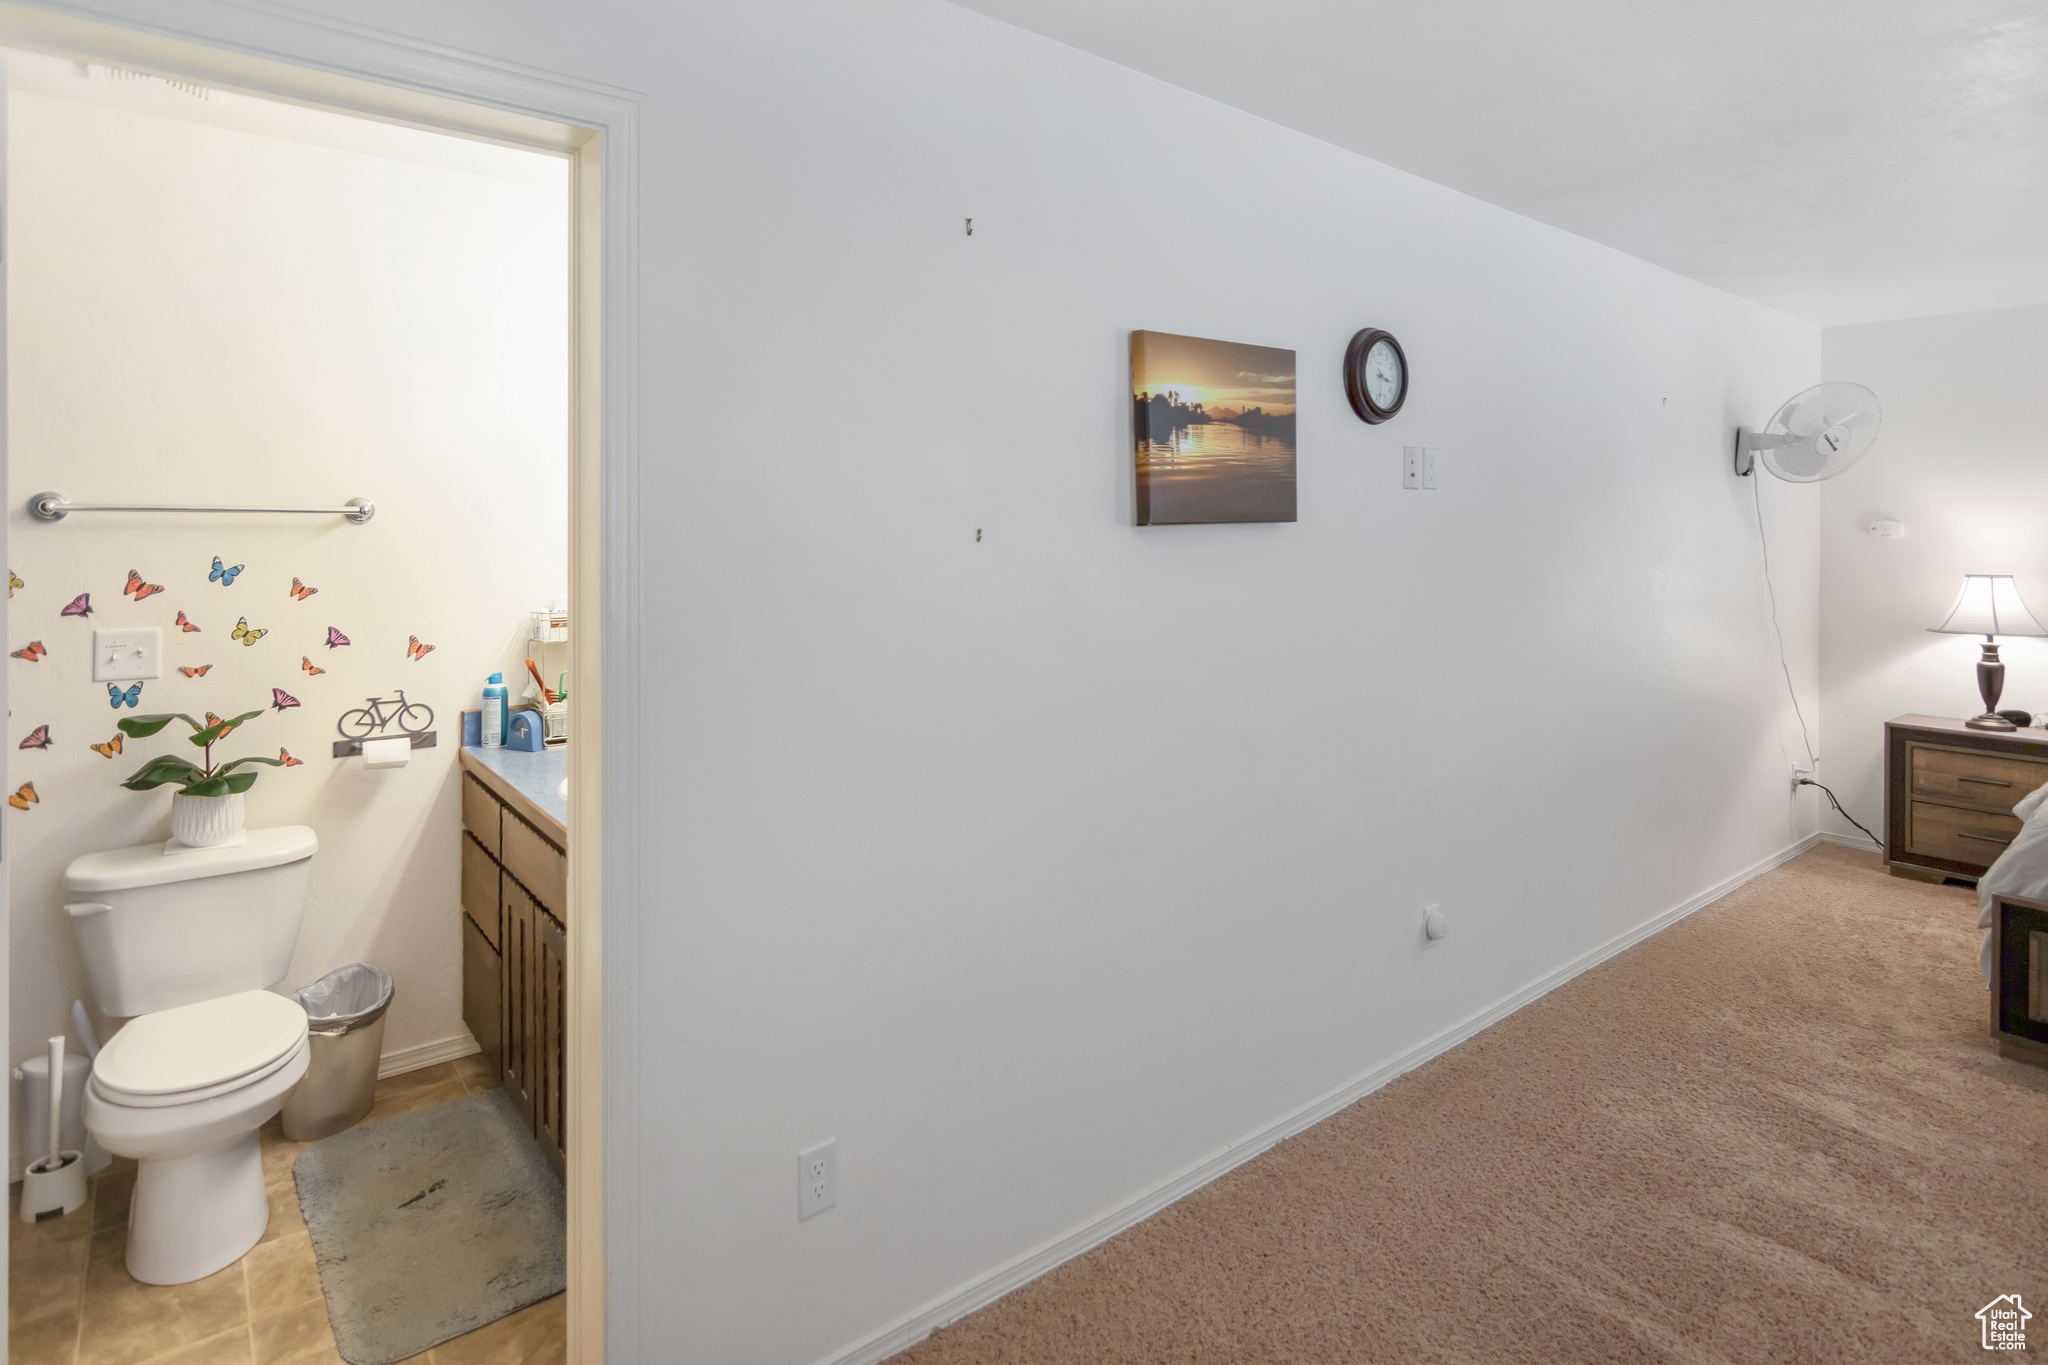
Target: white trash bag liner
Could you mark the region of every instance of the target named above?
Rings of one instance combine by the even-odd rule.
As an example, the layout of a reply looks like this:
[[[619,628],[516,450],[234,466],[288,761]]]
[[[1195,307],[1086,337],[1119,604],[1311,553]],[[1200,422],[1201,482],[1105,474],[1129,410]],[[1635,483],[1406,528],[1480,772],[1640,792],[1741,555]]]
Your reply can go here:
[[[389,973],[380,967],[358,962],[336,969],[314,983],[291,994],[308,1014],[310,1034],[321,1036],[341,1036],[380,1020],[392,1001],[395,986]]]

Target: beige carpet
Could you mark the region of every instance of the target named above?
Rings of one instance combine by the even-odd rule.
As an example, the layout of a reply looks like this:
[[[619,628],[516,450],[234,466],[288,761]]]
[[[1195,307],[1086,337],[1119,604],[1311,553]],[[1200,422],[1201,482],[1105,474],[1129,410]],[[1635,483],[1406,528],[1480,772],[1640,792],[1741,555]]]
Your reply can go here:
[[[1146,1365],[1150,1362],[1919,1362],[1984,1359],[1975,1312],[1998,1295],[2018,1292],[2036,1315],[2048,1309],[2048,1071],[2000,1059],[1986,1033],[1986,995],[1976,968],[1974,892],[1888,878],[1873,856],[1825,846],[1760,879],[1148,1221],[896,1358],[905,1365]],[[2048,1317],[2035,1317],[2032,1351],[2048,1350]]]

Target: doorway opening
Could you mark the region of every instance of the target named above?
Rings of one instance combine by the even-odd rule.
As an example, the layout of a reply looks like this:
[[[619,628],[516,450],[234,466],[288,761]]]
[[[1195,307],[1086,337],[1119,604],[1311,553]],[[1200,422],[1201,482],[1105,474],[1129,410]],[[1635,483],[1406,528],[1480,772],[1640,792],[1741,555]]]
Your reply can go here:
[[[48,741],[10,747],[7,876],[11,1061],[25,1062],[55,1036],[88,1060],[56,1118],[91,1173],[85,1207],[11,1229],[9,1260],[40,1288],[12,1305],[10,1343],[43,1359],[149,1359],[243,1333],[258,1355],[336,1348],[350,1360],[431,1350],[598,1361],[602,1351],[599,644],[601,137],[579,126],[10,9],[0,15],[7,76],[8,516],[10,711]],[[252,1141],[265,1189],[257,1237],[165,1226],[176,1114],[258,1090],[279,1092]],[[271,1048],[239,1016],[201,1065],[192,1020],[241,996],[298,994],[313,1036]],[[407,1152],[423,1174],[411,1232],[393,1244],[371,1172],[404,1170]],[[478,1211],[524,1162],[524,1208],[552,1196],[556,1213],[478,1235]],[[36,1096],[15,1087],[11,1177],[49,1145],[24,1122]],[[242,816],[222,841],[171,814],[172,795]],[[182,945],[137,954],[137,924],[190,916]],[[350,1270],[405,1254],[419,1265],[389,1285]],[[361,962],[385,974],[351,996],[330,983]],[[145,1044],[169,1041],[191,1075],[170,1076]],[[260,962],[268,937],[286,942],[283,976]],[[224,1177],[193,1189],[234,1204]],[[177,886],[208,886],[204,912]]]

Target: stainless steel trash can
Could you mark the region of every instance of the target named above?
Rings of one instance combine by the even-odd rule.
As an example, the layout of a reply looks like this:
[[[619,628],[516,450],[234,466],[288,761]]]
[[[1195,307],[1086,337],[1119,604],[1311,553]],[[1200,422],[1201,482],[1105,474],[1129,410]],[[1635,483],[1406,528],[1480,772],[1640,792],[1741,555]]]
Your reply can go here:
[[[308,1013],[310,1054],[307,1073],[286,1098],[281,1112],[284,1135],[293,1141],[312,1141],[337,1133],[362,1119],[373,1105],[386,1014],[394,993],[393,979],[383,968],[355,962],[338,969],[291,995]]]

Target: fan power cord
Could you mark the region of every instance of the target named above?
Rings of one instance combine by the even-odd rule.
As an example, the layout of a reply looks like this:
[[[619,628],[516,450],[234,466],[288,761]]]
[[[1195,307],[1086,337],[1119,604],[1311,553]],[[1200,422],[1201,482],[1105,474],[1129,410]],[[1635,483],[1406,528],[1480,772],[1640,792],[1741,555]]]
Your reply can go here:
[[[1834,808],[1841,816],[1871,839],[1881,854],[1886,853],[1886,846],[1878,837],[1847,812],[1835,795],[1829,788],[1811,778],[1800,778],[1798,785],[1815,787],[1820,790],[1827,796]]]
[[[1770,568],[1767,536],[1760,496],[1761,476],[1754,468],[1750,474],[1759,531],[1759,542],[1773,628],[1776,638],[1783,676],[1799,726],[1810,766],[1817,767],[1818,761],[1812,747],[1810,738],[1790,672]]]

